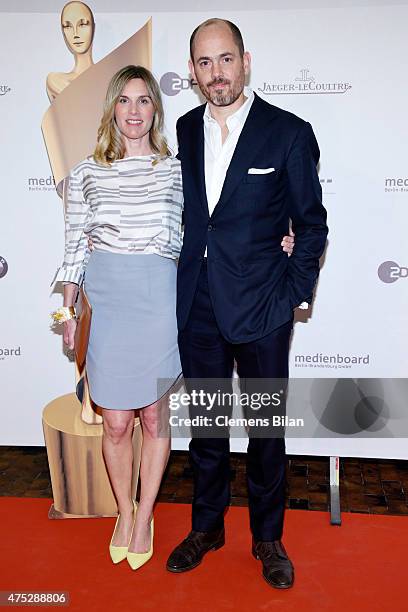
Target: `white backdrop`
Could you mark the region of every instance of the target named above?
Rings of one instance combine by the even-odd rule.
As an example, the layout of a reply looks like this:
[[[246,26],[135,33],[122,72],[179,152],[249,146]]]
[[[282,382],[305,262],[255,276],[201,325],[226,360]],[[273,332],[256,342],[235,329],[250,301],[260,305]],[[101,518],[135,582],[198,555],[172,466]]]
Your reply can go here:
[[[291,111],[312,122],[321,150],[320,174],[331,232],[311,317],[296,323],[290,358],[292,376],[305,377],[394,378],[407,377],[408,315],[408,255],[404,236],[408,220],[408,176],[406,164],[408,81],[406,77],[408,5],[326,9],[217,12],[217,16],[231,19],[241,28],[247,48],[253,56],[250,86],[269,102]],[[1,429],[0,444],[42,445],[41,411],[55,397],[73,391],[74,367],[63,351],[61,336],[49,330],[49,313],[62,302],[59,294],[51,296],[49,285],[63,254],[63,220],[61,202],[53,188],[49,164],[39,125],[48,105],[44,82],[48,72],[72,70],[72,57],[65,47],[59,27],[59,13],[2,13],[0,24],[0,54],[3,59],[0,73],[2,222],[0,228],[0,289],[2,312],[0,324]],[[197,94],[189,85],[187,63],[189,34],[198,23],[215,14],[183,12],[153,14],[153,70],[162,86],[169,140],[174,147],[174,129],[176,118],[200,102]],[[408,457],[406,439],[350,439],[288,439],[288,452],[350,456]],[[89,1],[95,17],[94,61],[98,61],[142,26],[150,13],[102,13]],[[364,357],[364,363],[334,370],[307,360],[307,356],[319,354]],[[231,448],[243,451],[246,442],[234,439]],[[186,440],[175,439],[173,448],[186,448]]]

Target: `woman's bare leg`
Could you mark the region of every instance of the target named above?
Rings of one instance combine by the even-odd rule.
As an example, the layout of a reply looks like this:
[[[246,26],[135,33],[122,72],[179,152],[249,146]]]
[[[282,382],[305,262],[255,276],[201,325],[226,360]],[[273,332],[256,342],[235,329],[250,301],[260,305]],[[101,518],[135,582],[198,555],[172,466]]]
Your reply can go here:
[[[103,453],[113,490],[117,501],[120,518],[112,545],[117,546],[128,546],[133,524],[133,507],[131,495],[133,452],[132,439],[134,424],[134,410],[115,410],[103,409],[103,434],[102,445]]]
[[[150,521],[153,512],[153,508],[170,453],[170,435],[162,429],[162,424],[168,425],[168,397],[164,396],[161,400],[141,410],[139,414],[143,433],[143,442],[141,456],[141,465],[140,469],[141,489],[140,500],[136,516],[136,521],[131,542],[129,546],[129,551],[139,553],[147,552],[150,548]]]

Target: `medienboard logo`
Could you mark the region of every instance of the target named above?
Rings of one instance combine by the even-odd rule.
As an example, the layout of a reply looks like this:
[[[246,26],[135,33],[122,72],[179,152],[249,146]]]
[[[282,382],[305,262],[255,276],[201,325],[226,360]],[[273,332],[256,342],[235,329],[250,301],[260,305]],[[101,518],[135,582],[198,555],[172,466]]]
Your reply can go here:
[[[161,90],[165,95],[170,96],[174,96],[178,94],[184,90],[192,89],[194,85],[197,85],[197,82],[190,78],[184,78],[180,77],[177,73],[173,72],[168,72],[163,74],[160,80],[160,86]]]
[[[361,355],[330,354],[316,353],[314,354],[299,354],[294,356],[294,366],[297,367],[343,369],[349,369],[354,365],[367,366],[370,362],[370,355]]]
[[[4,277],[7,273],[8,271],[8,265],[6,260],[1,256],[0,257],[0,279]]]
[[[54,179],[52,175],[45,178],[43,177],[36,177],[28,178],[28,191],[55,191],[55,183]]]
[[[0,85],[0,96],[4,96],[5,95],[12,90],[11,89],[8,85]]]
[[[385,193],[408,193],[408,178],[385,178]]]
[[[383,282],[387,284],[394,283],[399,279],[408,277],[408,267],[399,266],[396,262],[392,261],[386,261],[379,266],[377,271],[379,279]]]
[[[8,357],[20,357],[21,355],[21,347],[19,346],[15,348],[4,347],[0,347],[0,361],[4,360]]]
[[[278,83],[268,82],[264,82],[262,87],[258,87],[258,91],[266,95],[312,95],[335,94],[344,94],[352,88],[351,84],[347,82],[333,81],[319,81],[311,74],[309,69],[305,68],[300,70],[300,74],[291,81]]]
[[[322,189],[322,191],[325,196],[330,195],[335,195],[334,186],[334,182],[333,178],[323,178],[319,177],[319,179]]]

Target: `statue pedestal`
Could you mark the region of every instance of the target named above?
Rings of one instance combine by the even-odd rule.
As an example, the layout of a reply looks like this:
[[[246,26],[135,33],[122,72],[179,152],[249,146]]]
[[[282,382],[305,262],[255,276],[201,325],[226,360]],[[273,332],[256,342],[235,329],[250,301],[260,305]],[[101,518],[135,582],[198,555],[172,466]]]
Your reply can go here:
[[[117,504],[110,483],[102,453],[102,444],[103,424],[88,425],[81,418],[82,406],[73,392],[55,399],[43,409],[43,427],[50,471],[54,502],[50,508],[48,516],[53,519],[72,518],[89,518],[117,516]],[[139,474],[142,439],[142,433],[139,419],[136,417],[133,436],[133,470],[131,494],[135,498]]]

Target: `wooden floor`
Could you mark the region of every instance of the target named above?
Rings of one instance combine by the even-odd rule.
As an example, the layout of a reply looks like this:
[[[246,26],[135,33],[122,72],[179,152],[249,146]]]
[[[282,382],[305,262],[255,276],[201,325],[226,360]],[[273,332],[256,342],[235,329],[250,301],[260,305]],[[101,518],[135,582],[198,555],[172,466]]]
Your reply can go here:
[[[342,511],[377,514],[408,515],[408,461],[343,458],[341,462],[341,472],[340,489]],[[0,496],[51,498],[52,494],[45,447],[24,447],[0,446]],[[328,458],[322,457],[299,456],[289,456],[287,470],[287,497],[286,504],[288,508],[308,510],[328,510],[329,466]],[[192,498],[192,472],[189,464],[188,453],[183,451],[173,451],[160,489],[159,502],[190,503]],[[245,472],[245,453],[231,453],[231,506],[247,506],[247,499]]]

